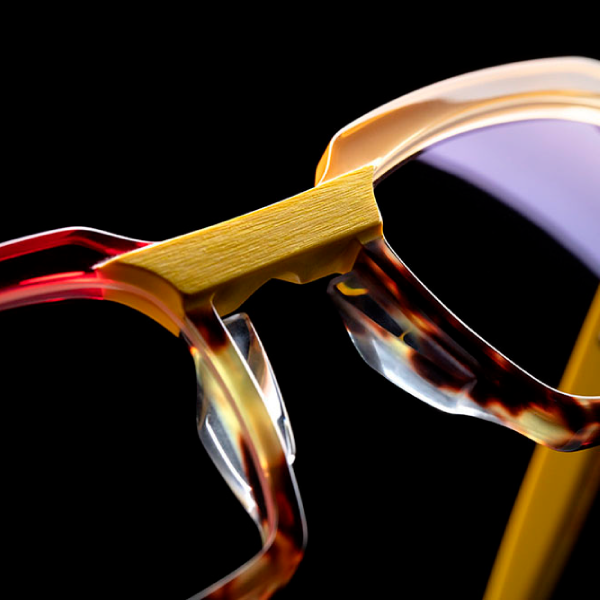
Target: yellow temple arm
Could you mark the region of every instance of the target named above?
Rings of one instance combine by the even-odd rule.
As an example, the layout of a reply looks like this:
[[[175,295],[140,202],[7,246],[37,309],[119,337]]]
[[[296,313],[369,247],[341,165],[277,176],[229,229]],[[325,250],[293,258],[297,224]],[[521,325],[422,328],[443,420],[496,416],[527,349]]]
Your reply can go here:
[[[483,600],[542,600],[550,595],[561,573],[600,484],[600,446],[577,453],[561,453],[537,445],[524,479],[504,535]],[[585,395],[596,395],[600,387],[600,287],[589,310],[561,382],[560,389],[569,393]]]

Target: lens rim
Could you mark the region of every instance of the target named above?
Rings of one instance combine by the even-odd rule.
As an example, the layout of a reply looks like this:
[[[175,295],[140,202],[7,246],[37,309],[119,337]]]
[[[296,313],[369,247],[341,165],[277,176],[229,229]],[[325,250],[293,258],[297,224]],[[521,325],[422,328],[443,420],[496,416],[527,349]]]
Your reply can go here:
[[[70,299],[86,299],[107,300],[126,305],[151,318],[172,333],[186,341],[194,359],[199,390],[206,382],[207,374],[223,391],[223,398],[229,403],[246,461],[248,476],[255,486],[254,495],[260,498],[258,518],[263,544],[262,550],[238,569],[212,586],[196,594],[192,598],[240,597],[249,594],[257,597],[274,591],[288,582],[301,560],[306,540],[306,529],[303,509],[292,467],[287,459],[285,449],[265,405],[261,390],[222,321],[209,302],[195,311],[193,315],[186,315],[182,295],[159,277],[131,268],[100,270],[95,267],[110,257],[145,246],[147,242],[131,240],[96,230],[81,228],[72,228],[44,233],[0,244],[0,262],[7,264],[14,259],[27,254],[35,255],[52,248],[67,246],[94,248],[98,254],[81,269],[81,260],[77,264],[79,270],[56,270],[48,262],[30,278],[26,272],[19,282],[8,281],[0,291],[0,310]]]
[[[341,314],[350,337],[365,361],[384,376],[409,393],[445,412],[475,416],[501,424],[555,450],[572,451],[600,445],[600,396],[584,396],[565,393],[542,383],[510,360],[472,330],[443,304],[407,267],[382,237],[363,246],[352,272],[330,281],[328,292]],[[366,299],[387,317],[378,319]],[[394,362],[407,368],[390,367]]]

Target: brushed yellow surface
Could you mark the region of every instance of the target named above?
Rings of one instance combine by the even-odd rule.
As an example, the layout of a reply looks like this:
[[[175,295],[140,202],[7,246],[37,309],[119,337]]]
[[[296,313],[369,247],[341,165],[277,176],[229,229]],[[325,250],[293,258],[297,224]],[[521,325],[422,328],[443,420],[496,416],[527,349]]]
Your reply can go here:
[[[600,447],[573,453],[560,453],[538,445],[535,450],[511,515],[486,591],[485,600],[541,600],[548,598],[561,572],[600,483]],[[600,386],[600,289],[599,287],[580,334],[559,388],[573,394],[590,395],[597,394]]]
[[[117,265],[126,265],[151,272],[165,279],[184,295],[187,309],[211,297],[220,313],[232,311],[264,282],[273,278],[302,283],[350,269],[359,249],[359,241],[365,242],[381,234],[381,219],[373,193],[373,167],[367,166],[330,181],[298,195],[234,219],[188,234],[127,253],[109,261],[98,268],[107,270]]]

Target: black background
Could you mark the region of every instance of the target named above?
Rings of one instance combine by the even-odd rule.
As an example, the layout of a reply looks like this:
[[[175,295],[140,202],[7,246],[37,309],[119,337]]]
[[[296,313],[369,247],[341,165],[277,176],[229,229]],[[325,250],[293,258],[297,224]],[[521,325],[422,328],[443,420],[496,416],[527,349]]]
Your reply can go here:
[[[345,124],[385,102],[430,83],[476,69],[524,59],[564,55],[600,56],[595,40],[581,31],[500,29],[477,36],[448,27],[444,36],[432,32],[423,18],[378,16],[379,30],[368,16],[355,14],[333,26],[292,28],[302,14],[277,16],[265,30],[248,27],[251,18],[237,11],[226,19],[208,14],[190,21],[183,15],[172,22],[112,16],[96,28],[85,18],[76,27],[46,28],[44,16],[21,25],[6,54],[2,240],[76,224],[143,239],[162,240],[226,219],[311,188],[316,164],[332,135]],[[238,566],[257,542],[251,525],[203,461],[194,426],[194,383],[186,353],[169,335],[114,307],[66,305],[2,316],[6,426],[4,461],[6,503],[3,581],[32,593],[59,589],[61,597],[185,598],[199,590],[212,571]],[[245,304],[275,368],[294,428],[298,450],[295,469],[308,520],[309,542],[304,563],[281,598],[396,597],[481,597],[498,542],[533,444],[490,423],[442,414],[401,393],[360,361],[325,293],[326,281],[303,286],[271,281]],[[592,590],[584,567],[568,581]],[[591,533],[581,556],[598,551]],[[571,587],[556,597],[573,597]]]

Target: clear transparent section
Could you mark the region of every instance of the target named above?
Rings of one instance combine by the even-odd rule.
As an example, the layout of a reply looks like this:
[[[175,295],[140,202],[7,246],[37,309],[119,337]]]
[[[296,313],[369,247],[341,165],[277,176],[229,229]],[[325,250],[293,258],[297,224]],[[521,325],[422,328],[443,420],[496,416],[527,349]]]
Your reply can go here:
[[[244,312],[225,318],[224,322],[244,360],[248,363],[251,371],[264,395],[264,402],[281,439],[289,464],[293,464],[296,456],[296,445],[288,413],[281,394],[275,375],[260,339],[248,316]]]
[[[200,372],[206,374],[200,380],[198,432],[201,439],[229,486],[254,520],[260,526],[260,513],[255,495],[256,483],[249,480],[248,472],[252,472],[249,463],[249,456],[245,455],[234,406],[228,401],[227,392],[206,370],[201,368]],[[246,362],[262,393],[262,398],[279,436],[286,453],[288,464],[292,464],[295,458],[295,443],[288,415],[276,380],[267,356],[256,332],[247,315],[237,314],[226,319],[224,323],[242,357]]]

